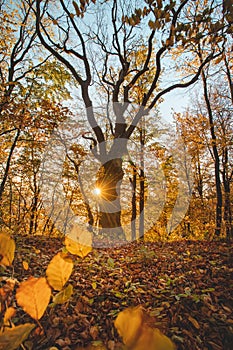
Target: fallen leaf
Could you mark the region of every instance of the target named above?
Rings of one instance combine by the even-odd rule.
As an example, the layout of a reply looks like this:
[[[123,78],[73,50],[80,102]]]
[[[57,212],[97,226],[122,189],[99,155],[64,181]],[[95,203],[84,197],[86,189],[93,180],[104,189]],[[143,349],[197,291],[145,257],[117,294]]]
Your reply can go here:
[[[92,326],[90,329],[90,334],[93,340],[96,340],[98,336],[99,332],[98,327],[96,326]]]
[[[27,270],[29,269],[29,265],[27,261],[24,260],[22,263],[24,270],[28,271]]]
[[[15,327],[11,329],[8,329],[1,333],[0,334],[0,350],[14,350],[18,348],[28,337],[30,333],[35,326],[34,324],[26,323],[27,324],[20,325]]]
[[[0,264],[4,265],[5,266],[11,266],[14,259],[15,247],[15,242],[9,235],[1,233],[0,236]]]
[[[91,246],[87,246],[80,243],[74,240],[67,236],[66,236],[65,240],[65,244],[66,248],[71,254],[76,255],[82,258],[83,258],[89,254],[92,250]]]
[[[188,319],[196,329],[200,329],[200,326],[197,320],[191,316],[189,314]]]
[[[53,258],[49,264],[47,268],[46,273],[47,279],[51,287],[56,290],[60,291],[63,287],[69,278],[72,272],[73,267],[73,263],[71,259],[62,253],[57,253]]]
[[[144,314],[145,312],[141,306],[128,308],[119,313],[114,323],[115,326],[119,334],[122,338],[124,343],[128,349],[137,350],[175,350],[175,346],[172,342],[168,337],[161,333],[159,329],[149,327],[146,323]]]
[[[73,293],[73,287],[70,283],[69,285],[57,294],[54,296],[53,301],[56,304],[63,304],[68,301]]]
[[[9,320],[15,315],[16,311],[17,310],[13,307],[8,307],[10,308],[7,308],[5,312],[3,321],[4,325],[7,325]]]
[[[18,305],[22,307],[24,311],[30,315],[33,319],[38,320],[42,317],[49,303],[51,295],[51,290],[46,280],[47,279],[43,277],[39,278],[31,277],[29,279],[21,283],[19,287],[16,292],[16,297]]]

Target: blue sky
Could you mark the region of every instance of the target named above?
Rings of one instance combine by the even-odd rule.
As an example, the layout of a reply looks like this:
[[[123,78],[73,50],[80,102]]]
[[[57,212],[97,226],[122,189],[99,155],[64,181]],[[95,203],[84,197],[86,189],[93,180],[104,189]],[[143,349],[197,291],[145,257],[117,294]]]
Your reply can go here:
[[[172,120],[173,111],[178,112],[184,112],[185,108],[189,105],[190,101],[190,97],[189,90],[187,89],[177,89],[169,93],[164,96],[164,102],[160,103],[159,107],[161,116],[163,120],[165,120],[171,122]]]

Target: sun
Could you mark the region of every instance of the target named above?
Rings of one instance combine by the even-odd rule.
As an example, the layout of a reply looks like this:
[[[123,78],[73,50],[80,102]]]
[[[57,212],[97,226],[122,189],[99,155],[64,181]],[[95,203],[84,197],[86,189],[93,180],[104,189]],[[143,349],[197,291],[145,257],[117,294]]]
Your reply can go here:
[[[98,195],[98,197],[101,193],[101,189],[97,187],[93,189],[95,190],[93,191],[95,195]]]

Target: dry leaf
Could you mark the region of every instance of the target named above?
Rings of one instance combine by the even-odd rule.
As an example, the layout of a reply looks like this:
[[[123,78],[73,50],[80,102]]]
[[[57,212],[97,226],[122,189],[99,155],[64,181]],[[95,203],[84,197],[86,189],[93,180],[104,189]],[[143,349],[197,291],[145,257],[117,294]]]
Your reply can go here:
[[[4,316],[3,324],[6,325],[7,325],[9,320],[15,315],[16,311],[17,310],[13,307],[10,307],[6,309]]]
[[[96,340],[99,334],[99,331],[97,326],[92,326],[90,329],[90,334],[93,340]]]
[[[0,333],[0,350],[14,350],[18,348],[28,337],[30,333],[35,326],[34,324],[27,323],[22,325],[21,325],[14,327],[15,328],[5,330],[3,333]]]
[[[57,253],[53,258],[49,264],[47,268],[46,273],[47,279],[51,287],[56,290],[60,291],[63,287],[69,278],[72,272],[73,267],[73,263],[71,259],[62,253]]]
[[[42,317],[49,303],[51,295],[51,290],[46,280],[47,279],[43,277],[39,278],[31,277],[29,279],[21,283],[19,287],[16,292],[16,297],[18,305],[22,307],[24,311],[30,315],[33,319],[38,320]]]
[[[199,325],[198,321],[191,316],[189,314],[188,319],[196,329],[200,329],[200,325]]]
[[[83,258],[89,254],[92,250],[93,249],[89,246],[83,245],[80,243],[76,241],[75,241],[67,236],[66,236],[65,240],[65,244],[66,248],[71,254],[76,255],[82,258]]]
[[[15,248],[15,243],[14,241],[9,235],[0,233],[0,238],[0,264],[4,265],[5,266],[11,266],[14,258]]]
[[[22,263],[24,270],[28,271],[27,270],[29,269],[29,265],[27,261],[24,260]]]
[[[145,313],[141,305],[136,307],[128,308],[119,313],[114,323],[117,330],[128,350],[175,350],[175,346],[169,338],[160,332],[160,330],[151,328],[146,324],[144,314]]]

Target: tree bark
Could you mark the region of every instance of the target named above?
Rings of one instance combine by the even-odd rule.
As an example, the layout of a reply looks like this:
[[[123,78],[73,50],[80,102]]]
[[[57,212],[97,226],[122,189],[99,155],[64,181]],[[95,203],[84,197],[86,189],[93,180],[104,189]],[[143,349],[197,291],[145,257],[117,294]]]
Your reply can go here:
[[[140,239],[144,239],[144,215],[145,195],[145,174],[144,155],[145,135],[145,121],[143,117],[142,119],[140,129],[140,178],[140,189],[139,208],[139,235]]]
[[[17,129],[17,131],[9,153],[7,161],[6,166],[3,177],[2,181],[0,185],[0,201],[2,200],[2,196],[5,188],[5,186],[9,173],[11,161],[18,139],[20,135],[20,129]]]
[[[216,137],[214,124],[213,115],[209,98],[208,94],[207,79],[205,75],[204,71],[202,71],[202,77],[204,92],[205,103],[206,103],[209,120],[210,130],[211,135],[212,147],[214,158],[215,177],[216,197],[216,204],[215,223],[216,221],[215,234],[216,236],[220,236],[221,232],[222,224],[222,206],[223,202],[222,195],[221,183],[220,174],[220,161],[217,146],[217,139]]]
[[[233,237],[233,227],[232,218],[231,203],[230,194],[231,196],[230,185],[233,173],[229,174],[228,167],[228,151],[227,147],[224,151],[223,158],[223,170],[222,177],[224,189],[224,218],[226,229],[226,238],[230,241]]]
[[[136,195],[137,177],[137,172],[136,165],[132,162],[131,161],[132,173],[132,179],[130,176],[130,181],[132,190],[131,209],[132,210],[131,215],[131,237],[132,241],[136,240],[136,217],[137,213],[136,206]]]
[[[121,214],[120,191],[121,184],[124,174],[122,167],[122,158],[116,158],[108,161],[100,167],[97,177],[96,186],[100,189],[99,202],[98,200],[99,212],[99,218],[100,232],[104,237],[107,233],[108,239],[114,239],[125,240],[125,235],[123,229],[121,225]]]

